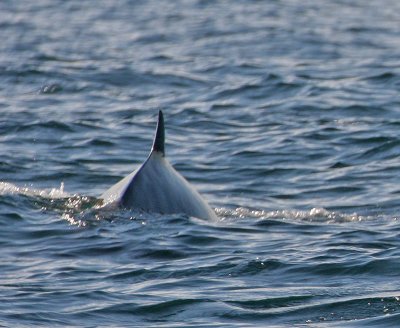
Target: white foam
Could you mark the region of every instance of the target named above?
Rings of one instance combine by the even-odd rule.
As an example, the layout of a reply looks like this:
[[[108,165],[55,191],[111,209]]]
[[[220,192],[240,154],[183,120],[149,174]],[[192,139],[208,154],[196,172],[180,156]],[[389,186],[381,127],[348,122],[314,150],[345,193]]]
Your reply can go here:
[[[0,195],[12,195],[16,194],[19,195],[34,196],[38,196],[51,199],[54,199],[70,197],[70,195],[64,191],[64,182],[61,183],[60,188],[42,189],[38,189],[31,187],[26,186],[20,187],[8,182],[0,182]]]
[[[233,210],[223,208],[215,209],[215,211],[220,218],[243,218],[266,219],[282,219],[299,220],[330,223],[335,222],[349,222],[362,221],[367,219],[370,217],[363,216],[356,213],[347,214],[333,211],[329,211],[323,208],[313,208],[310,210],[275,210],[271,211],[250,209],[242,207],[240,207]]]

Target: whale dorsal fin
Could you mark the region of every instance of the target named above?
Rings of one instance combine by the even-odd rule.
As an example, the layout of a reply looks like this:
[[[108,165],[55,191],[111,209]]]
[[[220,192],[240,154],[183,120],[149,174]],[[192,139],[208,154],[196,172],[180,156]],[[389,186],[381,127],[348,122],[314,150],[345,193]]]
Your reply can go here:
[[[192,188],[185,178],[177,172],[165,157],[165,151],[164,147],[165,139],[163,113],[159,110],[158,122],[151,152],[147,159],[141,166],[107,190],[101,197],[107,203],[116,203],[126,208],[165,214],[172,214],[183,213],[189,216],[207,219],[217,219],[215,213],[196,190]]]
[[[164,147],[165,141],[164,121],[164,120],[162,111],[160,110],[159,112],[157,125],[156,132],[153,143],[152,151],[159,152],[164,156],[165,156],[165,145]]]

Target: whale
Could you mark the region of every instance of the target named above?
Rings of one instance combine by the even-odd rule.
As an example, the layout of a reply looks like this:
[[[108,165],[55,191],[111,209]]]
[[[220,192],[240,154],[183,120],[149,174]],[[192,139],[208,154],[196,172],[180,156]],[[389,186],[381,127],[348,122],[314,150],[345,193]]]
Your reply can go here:
[[[190,184],[181,174],[177,172],[169,162],[165,155],[165,140],[164,117],[161,109],[158,114],[158,121],[152,147],[150,153],[145,161],[135,170],[104,192],[100,197],[105,204],[111,204],[118,205],[127,209],[134,209],[152,213],[169,214],[184,214],[188,216],[203,219],[216,219],[216,215],[214,211],[203,198]]]

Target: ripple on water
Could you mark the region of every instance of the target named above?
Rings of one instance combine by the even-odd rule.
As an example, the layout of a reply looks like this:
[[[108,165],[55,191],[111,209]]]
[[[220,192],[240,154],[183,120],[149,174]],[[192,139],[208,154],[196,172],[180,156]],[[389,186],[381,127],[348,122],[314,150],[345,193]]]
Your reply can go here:
[[[397,327],[399,319],[398,267],[399,259],[398,191],[399,115],[399,4],[398,0],[321,2],[277,1],[218,2],[190,0],[171,2],[105,1],[94,7],[91,2],[52,1],[1,1],[2,52],[0,58],[0,243],[2,250],[0,265],[0,326],[24,326],[265,327]],[[142,162],[150,150],[158,108],[165,112],[167,131],[167,153],[172,163],[205,197],[215,209],[219,220],[210,222],[180,215],[166,215],[103,207],[98,195]]]

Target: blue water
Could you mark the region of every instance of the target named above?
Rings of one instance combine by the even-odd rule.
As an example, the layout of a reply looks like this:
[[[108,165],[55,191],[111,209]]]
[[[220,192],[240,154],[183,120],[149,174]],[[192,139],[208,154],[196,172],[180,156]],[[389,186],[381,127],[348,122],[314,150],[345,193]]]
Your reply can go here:
[[[19,1],[0,1],[0,300],[0,325],[7,327],[111,327],[400,327],[400,186],[400,2],[396,0],[286,1],[63,1],[59,0]],[[164,111],[167,133],[166,153],[171,162],[211,204],[219,218],[212,222],[177,214],[168,216],[135,211],[103,209],[98,198],[103,191],[137,167],[146,157],[150,149],[159,108]]]

